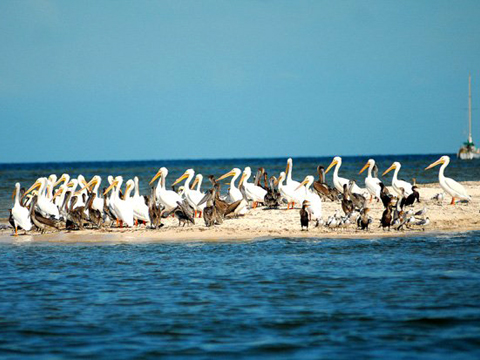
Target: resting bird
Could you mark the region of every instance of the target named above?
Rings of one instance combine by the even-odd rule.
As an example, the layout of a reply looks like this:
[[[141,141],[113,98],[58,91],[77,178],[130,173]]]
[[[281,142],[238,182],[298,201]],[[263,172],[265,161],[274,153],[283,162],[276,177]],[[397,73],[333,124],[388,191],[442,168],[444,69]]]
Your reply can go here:
[[[301,229],[302,231],[307,230],[308,232],[308,227],[310,219],[311,219],[310,214],[310,213],[307,209],[307,208],[310,204],[308,200],[304,200],[306,201],[303,201],[302,207],[300,210],[300,217]]]

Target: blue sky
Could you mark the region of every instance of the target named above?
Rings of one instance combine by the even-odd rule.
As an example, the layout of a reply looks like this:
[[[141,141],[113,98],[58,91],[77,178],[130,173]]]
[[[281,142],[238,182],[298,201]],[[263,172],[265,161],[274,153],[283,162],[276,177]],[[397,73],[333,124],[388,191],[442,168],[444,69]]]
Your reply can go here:
[[[480,141],[480,1],[39,1],[4,1],[0,3],[0,116],[3,132],[0,148],[0,162],[162,159],[390,154],[455,152],[467,136],[468,74],[473,76],[474,140]]]

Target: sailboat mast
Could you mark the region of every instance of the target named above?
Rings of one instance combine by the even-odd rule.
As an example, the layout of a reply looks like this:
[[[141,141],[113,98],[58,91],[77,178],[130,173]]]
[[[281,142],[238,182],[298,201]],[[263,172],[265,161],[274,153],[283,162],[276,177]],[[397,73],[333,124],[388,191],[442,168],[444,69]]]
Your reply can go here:
[[[471,112],[471,100],[472,102],[471,95],[471,74],[469,74],[469,137],[468,139],[469,143],[473,143],[472,135],[472,131]]]

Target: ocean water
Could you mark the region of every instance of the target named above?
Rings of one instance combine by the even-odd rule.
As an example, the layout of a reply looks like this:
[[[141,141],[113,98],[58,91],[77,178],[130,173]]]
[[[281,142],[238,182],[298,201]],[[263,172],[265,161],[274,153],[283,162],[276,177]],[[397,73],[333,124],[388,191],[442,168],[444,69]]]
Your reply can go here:
[[[18,239],[0,243],[0,359],[97,359],[218,358],[319,359],[480,359],[480,231],[455,234],[373,239],[272,239],[263,241],[84,244],[62,244]]]
[[[88,180],[95,175],[100,175],[103,180],[101,186],[109,186],[105,178],[109,175],[122,175],[125,181],[138,175],[140,182],[141,194],[150,194],[149,183],[160,167],[164,166],[168,168],[167,186],[173,183],[188,167],[205,176],[204,188],[210,184],[205,177],[212,174],[218,177],[236,167],[242,169],[247,166],[251,166],[253,174],[261,165],[266,169],[268,174],[278,176],[281,171],[285,171],[287,158],[265,158],[263,159],[235,159],[201,160],[138,161],[50,163],[10,164],[0,164],[0,218],[6,218],[8,214],[8,209],[12,207],[12,193],[16,182],[20,182],[23,187],[27,188],[31,186],[38,177],[56,174],[59,178],[63,172],[75,177],[82,173]],[[431,155],[408,155],[372,156],[376,161],[379,168],[379,176],[395,161],[399,161],[402,165],[399,176],[409,181],[415,177],[419,183],[438,182],[438,167],[427,171],[423,169],[444,154],[435,154]],[[454,154],[450,154],[451,162],[445,173],[459,181],[480,180],[480,161],[463,161],[457,160]],[[293,178],[301,182],[307,174],[317,176],[316,167],[321,164],[326,168],[332,162],[332,157],[293,158]],[[360,157],[343,157],[343,162],[340,172],[341,176],[356,180],[360,186],[364,186],[365,173],[357,175],[370,156]],[[390,184],[393,174],[393,170],[383,178],[386,184]],[[332,185],[332,170],[327,176],[327,182]],[[228,186],[221,188],[225,192]]]

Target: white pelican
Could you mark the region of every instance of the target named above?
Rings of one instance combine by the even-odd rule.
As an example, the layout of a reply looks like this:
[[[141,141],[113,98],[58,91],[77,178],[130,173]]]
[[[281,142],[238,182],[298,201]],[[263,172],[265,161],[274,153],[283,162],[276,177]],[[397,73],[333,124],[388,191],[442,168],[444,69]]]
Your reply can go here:
[[[298,188],[305,187],[305,198],[309,203],[307,208],[311,215],[311,219],[317,220],[317,225],[322,221],[322,203],[321,199],[317,193],[313,192],[310,188],[314,181],[314,176],[309,175],[299,184]]]
[[[135,221],[136,225],[138,222],[138,220],[142,221],[146,223],[150,223],[149,209],[145,202],[145,197],[140,195],[139,188],[139,179],[135,175],[134,180],[135,191],[133,196],[131,199],[133,205],[133,209]]]
[[[264,198],[267,193],[266,190],[252,183],[248,183],[248,180],[251,176],[251,168],[247,166],[244,170],[241,178],[239,182],[239,188],[243,183],[246,195],[248,200],[253,200],[252,208],[256,208],[258,202],[265,202]]]
[[[65,196],[67,185],[70,181],[70,176],[65,173],[54,183],[53,188],[54,188],[59,184],[63,182],[63,183],[54,195],[53,197],[55,205],[60,208],[62,205],[65,198]],[[60,192],[58,191],[62,189]]]
[[[229,193],[229,197],[230,203],[237,202],[235,201],[243,200],[237,208],[235,212],[236,214],[243,215],[247,213],[247,203],[244,198],[240,190],[235,186],[235,182],[237,178],[241,175],[241,169],[235,168],[229,172],[223,175],[216,180],[218,181],[222,180],[230,176],[234,176],[233,177],[230,183]]]
[[[444,176],[444,170],[448,165],[450,161],[449,156],[442,156],[440,159],[428,166],[425,170],[432,168],[440,164],[442,164],[439,170],[439,182],[444,191],[448,193],[452,198],[451,205],[455,205],[455,198],[457,198],[466,200],[471,201],[471,197],[468,194],[465,188],[460,184],[454,180],[450,178]]]
[[[47,179],[47,183],[46,194],[47,199],[52,199],[53,195],[53,191],[55,186],[57,182],[57,177],[55,174],[51,174]]]
[[[201,174],[197,174],[193,183],[191,186],[191,189],[194,190],[198,191],[198,192],[202,193],[201,188],[203,180],[203,175]],[[197,188],[195,190],[194,188],[196,184],[197,186]]]
[[[383,176],[392,170],[395,169],[395,171],[392,180],[392,186],[395,191],[399,196],[403,196],[401,188],[403,188],[405,192],[404,195],[407,196],[413,193],[412,185],[409,183],[403,180],[399,180],[398,178],[398,174],[401,168],[401,164],[399,162],[395,162],[381,175]]]
[[[286,186],[291,186],[295,188],[297,188],[300,184],[300,182],[293,180],[292,179],[292,174],[293,162],[292,158],[289,158],[287,161],[287,166],[285,171],[286,175]]]
[[[163,167],[158,170],[157,174],[153,177],[149,184],[152,184],[157,178],[161,177],[159,181],[156,188],[156,197],[159,201],[159,202],[165,206],[165,211],[169,212],[174,209],[178,206],[177,201],[182,202],[183,200],[180,195],[173,191],[166,189],[166,178],[168,174],[168,168]]]
[[[113,207],[118,219],[130,227],[133,227],[134,222],[133,219],[133,209],[132,202],[128,200],[124,200],[129,198],[134,185],[134,183],[131,179],[127,181],[125,190],[124,199],[120,199],[119,192],[123,182],[123,176],[117,176],[113,181],[111,185],[105,190],[105,194],[113,189],[112,198],[114,199],[113,203]]]
[[[38,187],[38,199],[37,206],[42,216],[49,217],[53,216],[56,220],[60,218],[60,216],[58,208],[51,200],[47,199],[45,194],[47,185],[47,178],[40,178],[25,192],[24,196],[26,195]]]
[[[349,180],[338,176],[339,168],[341,167],[342,163],[342,158],[338,156],[336,156],[328,167],[325,172],[326,175],[332,167],[335,166],[334,172],[333,175],[333,183],[335,188],[341,193],[343,193],[343,186],[345,185],[349,186]],[[352,189],[351,192],[353,193],[362,194],[362,189],[360,188],[355,184]]]
[[[19,235],[18,234],[18,227],[20,226],[23,230],[27,231],[31,230],[32,226],[31,218],[30,217],[30,213],[28,209],[20,204],[20,183],[17,182],[15,185],[14,200],[14,205],[12,209],[12,216],[14,221],[15,229],[15,236]]]
[[[282,196],[286,198],[288,202],[287,209],[293,209],[296,203],[301,206],[305,199],[306,193],[306,188],[299,188],[300,182],[296,187],[294,184],[288,185],[284,185],[283,183],[286,178],[285,172],[281,172],[277,181],[277,186],[279,191]]]
[[[177,184],[183,180],[186,179],[183,193],[189,205],[193,207],[194,211],[194,218],[198,214],[200,218],[204,209],[206,205],[206,203],[199,204],[204,197],[206,195],[202,193],[195,190],[190,189],[190,184],[196,172],[192,169],[187,169],[184,174],[177,179],[172,185],[173,186]]]
[[[373,197],[377,197],[375,198],[380,199],[381,187],[380,185],[381,181],[377,178],[372,176],[372,169],[374,168],[375,164],[375,160],[373,159],[369,159],[365,166],[360,170],[359,174],[361,174],[368,166],[368,173],[366,178],[365,179],[365,184],[366,188],[370,194],[371,195],[370,200],[371,201]]]

